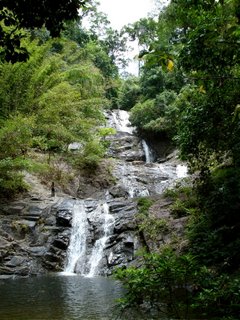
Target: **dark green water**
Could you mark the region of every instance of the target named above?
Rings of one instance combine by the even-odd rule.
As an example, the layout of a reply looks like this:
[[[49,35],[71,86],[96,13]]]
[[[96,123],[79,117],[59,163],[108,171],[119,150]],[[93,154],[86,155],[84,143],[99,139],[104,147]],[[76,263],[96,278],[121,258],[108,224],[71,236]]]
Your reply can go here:
[[[61,275],[52,275],[36,277],[10,279],[0,280],[0,320],[80,320],[107,320],[120,319],[116,314],[115,300],[121,296],[122,289],[119,283],[110,279],[104,278],[86,278],[79,276],[69,276]]]

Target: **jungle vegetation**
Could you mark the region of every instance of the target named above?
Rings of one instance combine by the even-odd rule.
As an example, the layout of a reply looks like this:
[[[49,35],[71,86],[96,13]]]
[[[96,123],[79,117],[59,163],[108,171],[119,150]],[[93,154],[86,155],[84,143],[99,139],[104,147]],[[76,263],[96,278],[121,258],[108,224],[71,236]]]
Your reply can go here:
[[[38,172],[48,180],[61,180],[61,174],[56,166],[56,161],[64,160],[70,165],[76,168],[94,170],[105,154],[106,146],[102,140],[102,136],[108,134],[107,130],[103,131],[101,127],[105,125],[104,108],[108,108],[116,103],[117,87],[120,80],[117,63],[125,63],[120,57],[120,53],[124,48],[124,42],[117,31],[111,28],[105,14],[98,12],[96,3],[89,1],[61,1],[57,3],[39,1],[35,1],[31,11],[25,7],[25,1],[17,1],[17,6],[11,7],[11,2],[1,1],[1,15],[0,72],[1,76],[0,93],[0,142],[1,146],[0,157],[0,193],[2,198],[10,198],[27,189],[23,177],[25,171]],[[80,149],[78,155],[73,157],[67,146],[73,142],[78,142]],[[82,19],[84,15],[89,15],[90,26],[88,30],[82,26]],[[82,8],[82,15],[80,18],[76,12],[77,8]],[[52,10],[57,16],[51,17]],[[104,30],[99,34],[99,29]],[[48,16],[46,13],[49,7]]]
[[[99,12],[95,1],[44,1],[57,14],[52,21],[42,7],[43,1],[34,1],[33,11],[38,13],[32,21],[23,1],[18,0],[12,8],[9,1],[0,1],[0,146],[0,194],[2,198],[10,198],[27,189],[24,179],[24,171],[46,171],[50,174],[57,174],[53,164],[55,159],[62,159],[79,168],[96,168],[105,154],[106,146],[101,136],[108,134],[100,129],[104,124],[103,109],[120,107],[130,111],[132,124],[136,126],[140,134],[169,139],[178,148],[181,158],[187,162],[190,171],[196,177],[191,187],[185,189],[184,202],[179,197],[179,190],[174,191],[171,196],[175,202],[174,214],[186,215],[189,220],[185,236],[189,246],[179,251],[176,246],[165,246],[158,252],[142,254],[141,266],[118,270],[116,277],[124,282],[128,292],[120,304],[123,308],[144,306],[153,310],[156,318],[163,312],[176,319],[200,318],[205,319],[238,319],[240,311],[240,236],[240,87],[240,4],[238,0],[172,0],[167,7],[161,8],[161,1],[156,0],[157,9],[153,15],[126,26],[119,32],[111,28],[106,16]],[[139,54],[139,76],[121,77],[119,69],[127,63],[121,56],[125,49],[126,38],[137,41],[141,50]],[[152,202],[145,198],[139,202],[139,210],[146,216],[141,228],[147,227],[148,209]],[[83,7],[82,14],[90,17],[90,27],[86,29],[76,14],[76,9]],[[74,141],[81,146],[77,157],[72,158],[67,146]],[[62,11],[62,5],[67,5],[69,12]]]
[[[122,280],[128,290],[126,296],[121,302],[123,308],[144,306],[148,310],[155,310],[151,317],[167,314],[172,319],[238,319],[240,310],[240,256],[239,252],[240,236],[240,184],[239,180],[240,138],[239,130],[240,48],[240,2],[233,0],[226,1],[198,0],[172,0],[166,8],[159,11],[156,15],[126,26],[125,31],[133,39],[137,39],[142,50],[138,57],[144,61],[140,68],[140,77],[127,79],[122,85],[120,97],[122,105],[130,109],[131,120],[142,135],[167,137],[173,141],[179,150],[181,159],[187,161],[190,172],[194,174],[193,186],[185,190],[184,201],[179,196],[181,190],[174,191],[172,211],[174,215],[187,216],[188,220],[185,236],[188,245],[180,251],[177,244],[162,246],[158,252],[142,254],[141,267],[133,267],[117,271],[116,277]],[[149,232],[149,218],[146,212],[144,222],[140,227],[141,233],[144,228]],[[140,213],[144,201],[139,204]],[[155,230],[153,220],[151,230]]]

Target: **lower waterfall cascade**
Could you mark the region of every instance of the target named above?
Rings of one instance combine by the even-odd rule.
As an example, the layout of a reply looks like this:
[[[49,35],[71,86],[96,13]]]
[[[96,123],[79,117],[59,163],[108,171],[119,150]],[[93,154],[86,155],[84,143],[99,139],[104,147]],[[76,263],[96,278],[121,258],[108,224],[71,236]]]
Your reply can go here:
[[[167,161],[163,163],[158,163],[154,162],[153,154],[146,141],[139,138],[134,134],[134,128],[130,125],[128,112],[121,110],[114,110],[107,113],[108,126],[114,128],[117,133],[109,138],[110,142],[109,155],[114,158],[115,164],[113,169],[113,173],[116,178],[116,183],[115,187],[109,190],[105,190],[105,196],[101,199],[94,199],[90,198],[78,200],[74,200],[72,215],[70,242],[67,251],[67,257],[64,272],[69,273],[76,273],[88,277],[111,274],[112,268],[117,265],[119,266],[129,264],[134,258],[135,252],[141,247],[135,231],[136,227],[134,220],[134,216],[136,212],[136,203],[135,198],[149,196],[162,193],[167,188],[173,186],[176,181],[187,176],[187,167],[179,162],[175,162]]]
[[[67,264],[64,271],[67,273],[74,273],[77,262],[80,260],[83,262],[86,254],[86,239],[88,226],[87,223],[87,214],[84,205],[84,201],[77,201],[74,205],[73,213],[72,226],[72,231],[70,239],[70,244],[68,250]],[[80,274],[84,272],[83,266],[80,272]]]

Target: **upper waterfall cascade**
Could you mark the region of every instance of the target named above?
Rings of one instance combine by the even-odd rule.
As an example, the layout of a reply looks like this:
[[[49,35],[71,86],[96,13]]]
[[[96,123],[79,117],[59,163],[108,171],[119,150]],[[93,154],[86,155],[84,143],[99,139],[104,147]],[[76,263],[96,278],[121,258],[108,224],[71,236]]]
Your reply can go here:
[[[148,163],[152,163],[154,161],[154,157],[152,152],[150,148],[145,140],[142,140],[142,144],[145,156],[145,162]]]
[[[109,125],[114,128],[119,132],[125,132],[131,134],[133,134],[134,129],[131,125],[130,121],[129,120],[129,114],[127,111],[123,110],[116,110],[112,112],[112,116],[110,122],[109,120]]]
[[[113,110],[106,114],[108,126],[116,129],[117,133],[109,138],[110,144],[109,153],[111,157],[115,158],[114,163],[113,174],[116,179],[116,184],[114,188],[105,191],[105,199],[96,199],[75,200],[72,221],[72,230],[69,247],[68,246],[67,257],[65,272],[74,272],[90,277],[101,274],[107,274],[110,267],[127,263],[133,259],[134,253],[138,248],[138,241],[134,232],[133,217],[136,211],[135,205],[132,198],[160,194],[167,188],[173,185],[177,179],[184,178],[187,174],[187,167],[176,161],[167,161],[163,163],[155,163],[152,151],[145,140],[139,139],[134,133],[134,128],[130,125],[128,112],[121,110]],[[128,224],[132,225],[129,230],[125,227]]]

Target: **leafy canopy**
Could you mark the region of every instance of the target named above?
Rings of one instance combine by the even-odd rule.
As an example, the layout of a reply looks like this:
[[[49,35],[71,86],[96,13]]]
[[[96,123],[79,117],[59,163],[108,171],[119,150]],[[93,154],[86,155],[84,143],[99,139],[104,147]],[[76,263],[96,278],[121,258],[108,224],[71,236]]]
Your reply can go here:
[[[45,0],[32,0],[34,1],[18,0],[16,1],[0,0],[0,56],[1,58],[11,62],[21,61],[25,61],[29,55],[26,47],[22,47],[22,40],[25,35],[23,29],[32,29],[37,28],[39,29],[44,26],[49,30],[51,36],[56,37],[60,35],[60,31],[63,29],[64,21],[69,20],[78,19],[79,15],[79,9],[84,7],[84,5],[89,1],[83,0],[61,0],[57,1]]]

